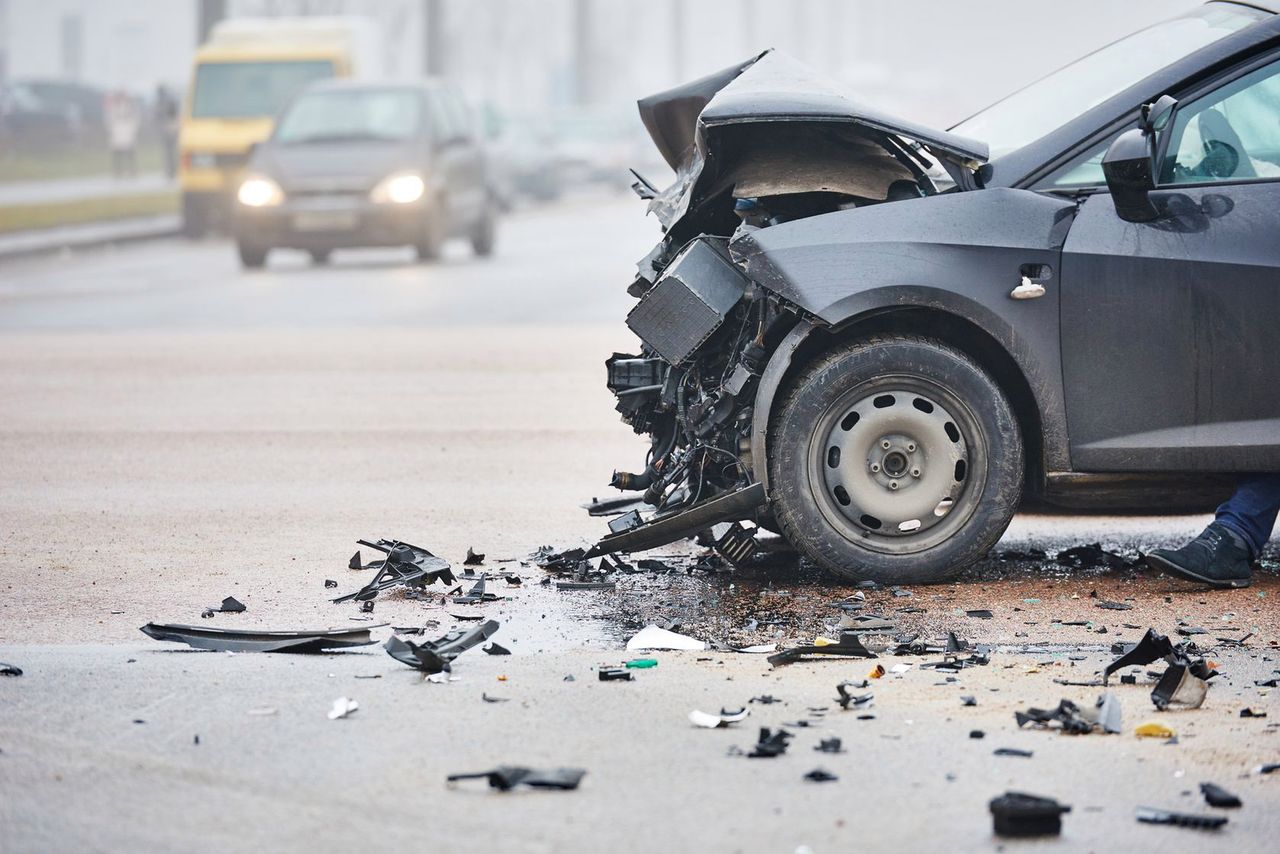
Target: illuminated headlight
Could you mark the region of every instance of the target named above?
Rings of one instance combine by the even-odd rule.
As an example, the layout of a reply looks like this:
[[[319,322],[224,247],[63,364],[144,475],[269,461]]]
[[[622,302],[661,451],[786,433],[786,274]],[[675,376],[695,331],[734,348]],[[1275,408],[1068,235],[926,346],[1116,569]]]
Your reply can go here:
[[[250,176],[242,182],[237,193],[237,198],[240,203],[248,207],[264,207],[278,205],[283,201],[284,195],[278,184],[269,178],[261,176]]]
[[[402,173],[390,176],[380,182],[372,191],[371,197],[374,202],[381,203],[407,204],[415,202],[422,198],[426,189],[424,180],[420,175],[412,173]]]

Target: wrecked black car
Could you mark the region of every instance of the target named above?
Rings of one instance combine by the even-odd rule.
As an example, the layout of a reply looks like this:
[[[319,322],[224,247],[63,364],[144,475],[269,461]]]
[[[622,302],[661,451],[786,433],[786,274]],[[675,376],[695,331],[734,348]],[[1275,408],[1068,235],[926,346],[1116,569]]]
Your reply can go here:
[[[662,192],[639,176],[635,187],[665,228],[662,241],[640,262],[627,323],[644,344],[639,352],[608,359],[608,383],[624,421],[652,442],[639,472],[615,472],[612,483],[634,501],[612,499],[610,533],[588,555],[646,550],[700,532],[739,560],[753,552],[753,524],[780,533],[815,562],[840,576],[897,582],[937,580],[978,560],[996,543],[1023,500],[1075,508],[1206,508],[1225,495],[1234,472],[1280,470],[1280,362],[1271,343],[1280,300],[1280,23],[1265,3],[1212,2],[1086,56],[944,133],[866,108],[795,60],[772,50],[719,73],[640,101],[641,117],[677,179]]]

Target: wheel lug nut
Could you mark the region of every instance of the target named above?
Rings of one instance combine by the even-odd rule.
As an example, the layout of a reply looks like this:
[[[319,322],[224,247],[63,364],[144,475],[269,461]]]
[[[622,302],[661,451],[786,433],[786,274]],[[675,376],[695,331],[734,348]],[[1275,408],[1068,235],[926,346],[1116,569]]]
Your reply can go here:
[[[892,491],[898,489],[899,483],[895,480],[890,482],[889,486]]]
[[[878,473],[880,470],[880,466],[876,463],[871,463],[870,470],[874,473]]]
[[[917,478],[921,476],[921,472],[919,468],[914,468],[911,472],[912,476]]]
[[[882,449],[887,450],[891,447],[891,443],[887,440],[882,440],[881,445]]]
[[[908,443],[906,447],[908,452],[914,452],[916,449],[916,445],[913,443]]]

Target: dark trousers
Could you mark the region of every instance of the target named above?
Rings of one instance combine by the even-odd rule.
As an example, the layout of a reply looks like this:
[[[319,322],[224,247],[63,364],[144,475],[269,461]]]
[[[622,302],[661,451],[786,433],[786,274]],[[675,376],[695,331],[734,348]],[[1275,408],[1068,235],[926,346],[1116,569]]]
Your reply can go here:
[[[1232,496],[1217,509],[1217,522],[1243,538],[1250,549],[1252,557],[1256,560],[1270,538],[1280,511],[1280,473],[1250,475],[1241,480]]]

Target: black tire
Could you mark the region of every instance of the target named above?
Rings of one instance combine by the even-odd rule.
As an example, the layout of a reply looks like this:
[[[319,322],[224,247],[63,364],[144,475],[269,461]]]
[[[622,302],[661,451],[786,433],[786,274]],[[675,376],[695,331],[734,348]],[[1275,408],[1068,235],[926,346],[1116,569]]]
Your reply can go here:
[[[242,266],[247,269],[259,269],[264,266],[270,248],[247,243],[242,240],[237,242],[237,249]]]
[[[331,257],[331,250],[311,250],[309,253],[313,264],[320,266],[327,265]]]
[[[486,207],[481,219],[473,229],[470,238],[472,249],[477,257],[491,257],[495,249],[497,232],[497,219],[494,206],[491,202]]]
[[[440,208],[437,204],[424,214],[423,221],[420,227],[419,239],[415,244],[415,249],[419,262],[432,262],[438,260],[442,252],[444,240],[444,230],[440,218]]]
[[[769,461],[774,516],[785,537],[819,565],[844,578],[894,584],[940,582],[984,557],[1000,538],[1020,503],[1024,476],[1024,450],[1019,428],[1008,400],[988,374],[964,354],[937,340],[908,336],[889,336],[860,341],[819,357],[794,377],[772,419]]]

